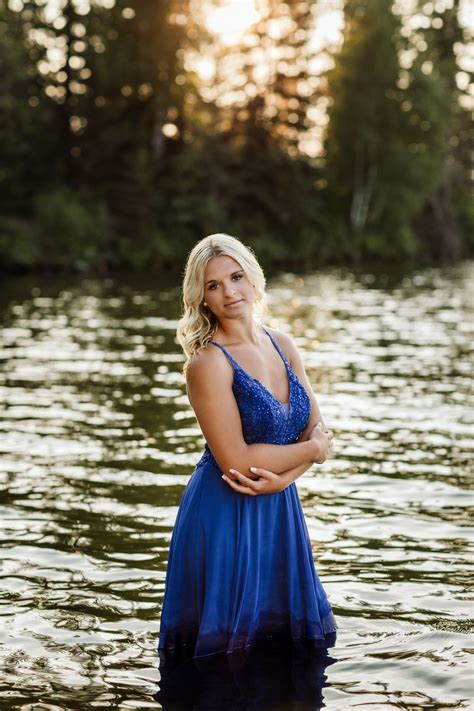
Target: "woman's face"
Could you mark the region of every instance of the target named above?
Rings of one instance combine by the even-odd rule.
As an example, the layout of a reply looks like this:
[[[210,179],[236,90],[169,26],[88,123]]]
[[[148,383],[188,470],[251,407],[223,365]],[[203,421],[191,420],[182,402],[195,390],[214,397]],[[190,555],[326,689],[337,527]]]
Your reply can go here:
[[[204,274],[204,300],[211,311],[219,320],[223,318],[237,318],[252,312],[252,307],[255,296],[254,288],[240,264],[231,257],[222,255],[211,259],[206,266]]]

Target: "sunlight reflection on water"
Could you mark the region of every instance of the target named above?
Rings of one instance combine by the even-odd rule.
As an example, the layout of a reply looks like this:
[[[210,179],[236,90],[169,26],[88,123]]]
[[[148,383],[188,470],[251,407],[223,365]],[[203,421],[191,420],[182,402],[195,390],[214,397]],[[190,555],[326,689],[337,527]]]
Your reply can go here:
[[[328,659],[270,656],[275,666],[256,657],[225,668],[181,670],[196,709],[236,701],[236,690],[250,695],[244,708],[277,710],[318,708],[425,709],[469,708],[472,691],[469,645],[472,605],[468,595],[472,542],[469,514],[472,509],[470,465],[473,450],[471,361],[473,264],[445,270],[428,269],[407,276],[329,271],[305,275],[282,274],[269,282],[269,324],[291,332],[301,349],[324,416],[338,437],[333,459],[307,473],[298,482],[317,567],[339,621],[338,639]],[[176,671],[165,671],[163,698],[155,700],[159,675],[155,650],[169,541],[180,498],[203,446],[180,373],[183,359],[174,340],[178,303],[176,285],[159,293],[153,283],[125,284],[108,280],[60,281],[23,278],[2,284],[1,388],[1,539],[3,551],[0,706],[11,709],[171,708],[169,698],[176,690]]]

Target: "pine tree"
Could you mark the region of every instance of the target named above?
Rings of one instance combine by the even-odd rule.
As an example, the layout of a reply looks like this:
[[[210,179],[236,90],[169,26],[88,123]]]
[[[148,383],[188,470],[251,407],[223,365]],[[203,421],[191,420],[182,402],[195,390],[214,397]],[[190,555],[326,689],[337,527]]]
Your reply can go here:
[[[56,162],[53,153],[54,144],[50,129],[54,118],[51,105],[43,91],[43,82],[37,70],[38,63],[44,59],[44,49],[36,46],[29,39],[29,35],[34,26],[33,12],[26,6],[20,13],[11,9],[7,3],[0,3],[0,212],[4,215],[28,216],[31,211],[31,200],[43,175],[45,162],[53,169]]]
[[[456,75],[459,69],[455,47],[464,45],[465,33],[459,23],[460,0],[453,0],[452,6],[439,11],[433,6],[423,4],[420,11],[427,22],[415,30],[418,43],[421,37],[423,50],[418,55],[416,65],[424,67],[430,74],[432,81],[436,82],[442,95],[442,105],[440,109],[445,118],[442,137],[445,147],[443,179],[427,200],[421,213],[415,221],[415,225],[432,257],[444,261],[458,259],[468,248],[468,231],[474,229],[472,222],[463,225],[463,212],[470,201],[469,189],[470,151],[470,113],[461,103],[461,93],[456,82]]]
[[[441,85],[417,69],[409,82],[400,66],[400,54],[405,49],[401,33],[401,19],[393,14],[391,0],[346,0],[344,42],[328,78],[329,92],[332,102],[329,113],[330,120],[325,144],[330,198],[333,212],[341,211],[345,229],[350,233],[350,254],[355,260],[364,255],[395,258],[414,253],[419,247],[411,226],[413,216],[417,214],[427,198],[438,186],[442,179],[445,152],[444,131],[447,120],[443,107],[444,96]],[[428,124],[431,131],[424,131]]]

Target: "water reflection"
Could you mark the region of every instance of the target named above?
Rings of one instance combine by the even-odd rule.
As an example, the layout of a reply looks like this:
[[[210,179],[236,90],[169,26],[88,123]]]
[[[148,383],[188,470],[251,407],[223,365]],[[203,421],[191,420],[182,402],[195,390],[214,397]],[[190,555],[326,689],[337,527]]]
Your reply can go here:
[[[181,370],[183,359],[174,337],[178,306],[178,274],[168,286],[149,280],[13,279],[0,282],[0,487],[0,545],[2,549],[2,589],[0,595],[0,707],[30,711],[38,704],[61,710],[159,708],[156,644],[170,537],[181,495],[201,451],[202,440],[186,396]],[[316,564],[338,620],[338,641],[329,656],[338,662],[320,670],[328,677],[322,693],[327,709],[469,709],[472,687],[468,634],[472,631],[472,603],[468,593],[472,567],[472,515],[473,393],[471,372],[473,263],[446,270],[428,269],[407,275],[369,274],[330,270],[306,275],[283,274],[269,281],[270,325],[290,331],[297,341],[324,414],[338,438],[333,458],[297,480]],[[303,698],[319,704],[318,697],[303,696],[318,675],[299,666],[289,679],[275,661],[275,669],[257,666],[265,689],[300,689]],[[251,674],[228,678],[225,688],[252,689],[248,705],[255,699]],[[173,674],[163,671],[163,692],[173,687]],[[280,710],[305,708],[298,699],[287,702]],[[192,687],[205,698],[206,689],[195,675]]]
[[[162,658],[160,665],[160,691],[154,696],[165,711],[215,711],[223,709],[227,711],[287,711],[294,709],[301,711],[317,711],[323,707],[323,688],[328,685],[325,669],[335,662],[326,649],[313,649],[304,644],[280,645],[262,643],[258,646],[245,652],[215,655],[205,658],[183,661]]]

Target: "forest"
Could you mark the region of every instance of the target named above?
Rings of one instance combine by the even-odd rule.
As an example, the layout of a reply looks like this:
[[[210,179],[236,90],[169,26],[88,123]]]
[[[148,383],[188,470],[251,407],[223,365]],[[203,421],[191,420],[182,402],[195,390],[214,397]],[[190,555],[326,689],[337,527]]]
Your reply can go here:
[[[180,266],[193,243],[206,234],[227,231],[252,246],[264,263],[286,266],[381,262],[418,264],[455,262],[474,253],[474,215],[471,174],[474,49],[472,39],[473,9],[461,0],[84,0],[2,0],[0,6],[0,264],[3,272],[68,271],[107,273],[117,270],[157,270]]]

